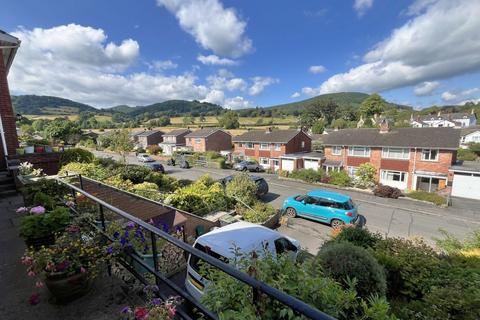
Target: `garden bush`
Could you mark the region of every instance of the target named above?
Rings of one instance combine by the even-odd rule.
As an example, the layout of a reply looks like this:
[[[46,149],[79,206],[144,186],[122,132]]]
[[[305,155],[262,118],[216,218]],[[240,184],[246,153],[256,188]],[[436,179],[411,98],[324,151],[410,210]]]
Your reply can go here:
[[[379,184],[373,191],[374,195],[381,197],[397,199],[403,195],[400,189],[393,187]]]
[[[323,246],[316,257],[317,268],[320,267],[327,275],[340,282],[344,287],[348,287],[351,283],[352,278],[356,278],[355,287],[360,297],[365,298],[374,295],[384,296],[387,289],[385,271],[372,255],[372,254],[365,249],[344,241],[343,243],[329,243]]]
[[[253,223],[263,223],[269,218],[276,213],[276,209],[272,206],[268,204],[264,203],[260,201],[256,201],[254,205],[250,208],[245,208],[238,212],[243,216],[244,220]]]
[[[227,196],[238,201],[243,205],[251,206],[255,203],[256,199],[257,186],[255,182],[250,178],[248,174],[238,174],[226,185],[225,190]]]
[[[147,177],[152,171],[151,169],[145,166],[135,165],[125,165],[127,166],[120,167],[116,170],[120,178],[124,180],[129,180],[133,183],[136,184],[141,183],[145,181]]]
[[[457,150],[457,158],[458,160],[469,161],[475,161],[477,158],[477,154],[474,152],[468,149],[465,149],[461,148]]]
[[[158,186],[159,190],[167,192],[174,191],[180,186],[178,182],[175,178],[159,172],[151,172],[145,177],[145,181],[148,182],[154,183]]]
[[[60,166],[66,165],[66,164],[74,162],[81,163],[91,163],[94,159],[95,158],[93,154],[89,151],[84,149],[78,148],[71,148],[61,153],[60,158]]]
[[[146,152],[153,155],[161,154],[162,152],[162,148],[157,145],[151,145],[146,148]]]
[[[382,236],[377,233],[372,233],[366,229],[353,226],[346,225],[341,228],[334,230],[340,230],[333,236],[331,241],[336,242],[348,242],[360,247],[366,248],[374,248],[378,241],[382,240]]]
[[[329,173],[330,181],[331,184],[339,186],[346,187],[351,185],[351,179],[347,172],[342,170],[343,171],[333,171]]]
[[[62,166],[59,175],[71,174],[74,173],[80,174],[93,179],[101,181],[108,177],[109,174],[106,169],[93,163],[86,163],[72,162]]]
[[[375,186],[375,182],[376,180],[375,176],[376,174],[376,170],[374,166],[372,164],[368,163],[362,163],[357,169],[355,173],[354,182],[355,187],[362,188],[362,189],[371,188]]]
[[[298,169],[300,170],[295,170],[290,173],[289,176],[290,178],[299,179],[308,182],[312,183],[316,182],[320,182],[322,177],[324,176],[324,174],[322,170],[307,169]]]
[[[20,236],[26,239],[39,238],[47,236],[64,230],[71,220],[71,216],[68,209],[64,207],[58,207],[51,211],[41,214],[35,214],[22,217],[20,225]]]
[[[34,195],[32,203],[33,206],[42,206],[46,209],[48,210],[52,210],[55,208],[56,204],[54,198],[42,192],[38,192]]]
[[[407,197],[419,200],[430,202],[440,206],[441,205],[445,205],[447,204],[447,200],[446,198],[435,193],[432,193],[424,191],[413,191],[406,193]]]
[[[159,201],[163,198],[159,191],[159,187],[155,183],[149,182],[144,182],[139,184],[135,184],[131,189],[132,192],[139,195],[155,201]]]
[[[25,203],[28,206],[33,205],[33,199],[36,194],[40,192],[52,197],[56,200],[60,200],[69,190],[65,185],[59,183],[55,180],[42,178],[37,181],[30,183],[26,185],[22,188],[22,193],[24,197]]]

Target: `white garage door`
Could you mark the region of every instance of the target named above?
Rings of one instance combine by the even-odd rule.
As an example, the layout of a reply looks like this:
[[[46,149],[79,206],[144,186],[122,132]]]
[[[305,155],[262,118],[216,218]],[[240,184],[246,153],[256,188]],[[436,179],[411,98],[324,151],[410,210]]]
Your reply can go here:
[[[282,159],[282,170],[292,172],[294,169],[294,160],[290,159]]]
[[[318,170],[319,166],[319,162],[318,160],[310,159],[304,159],[304,168],[307,169],[311,169]]]
[[[480,200],[480,174],[472,174],[462,173],[456,172],[454,175],[452,189],[452,196],[467,198]]]

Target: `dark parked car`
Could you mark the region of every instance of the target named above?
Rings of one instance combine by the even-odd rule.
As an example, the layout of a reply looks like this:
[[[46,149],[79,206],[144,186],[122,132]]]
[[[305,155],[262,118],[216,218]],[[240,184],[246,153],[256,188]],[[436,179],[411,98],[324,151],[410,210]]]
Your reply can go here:
[[[165,173],[165,170],[163,165],[159,163],[151,163],[147,164],[148,167],[152,169],[152,171],[158,172]]]
[[[254,181],[257,186],[257,197],[260,197],[265,195],[269,193],[269,188],[268,184],[264,178],[257,176],[255,176],[249,175],[249,178],[253,181]],[[226,177],[219,180],[220,183],[224,186],[225,186],[231,181],[232,181],[235,176],[236,175],[231,175]]]

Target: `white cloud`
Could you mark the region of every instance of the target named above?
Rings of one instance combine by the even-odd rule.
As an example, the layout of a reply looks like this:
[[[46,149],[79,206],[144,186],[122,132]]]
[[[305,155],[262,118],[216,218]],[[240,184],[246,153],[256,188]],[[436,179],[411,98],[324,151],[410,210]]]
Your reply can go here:
[[[197,60],[201,62],[202,64],[207,65],[214,65],[229,66],[236,65],[237,61],[231,59],[225,58],[221,58],[215,55],[210,55],[206,56],[202,55],[198,55]]]
[[[434,90],[438,88],[440,84],[440,82],[436,81],[427,81],[415,86],[414,91],[415,95],[418,96],[428,96],[432,95]]]
[[[240,96],[238,96],[228,99],[226,99],[224,103],[224,107],[232,109],[242,109],[249,108],[253,107],[253,104],[251,102]]]
[[[424,81],[430,81],[442,79],[480,70],[480,20],[477,15],[480,10],[480,1],[462,0],[437,0],[411,12],[421,12],[401,27],[394,30],[388,38],[378,44],[364,56],[365,63],[346,72],[332,76],[315,91],[322,93],[349,91],[380,92],[391,89],[417,84]]]
[[[31,30],[22,29],[11,33],[21,39],[22,43],[14,62],[9,77],[10,87],[15,94],[33,94],[59,96],[98,106],[109,106],[117,104],[140,105],[170,99],[202,99],[209,93],[211,89],[197,83],[197,77],[193,74],[188,73],[174,76],[152,75],[144,72],[130,73],[125,72],[128,67],[136,63],[139,52],[139,46],[137,42],[131,39],[123,40],[120,45],[111,42],[106,44],[107,37],[102,29],[96,29],[73,24],[46,29],[38,28]]]
[[[373,0],[355,0],[354,5],[353,7],[359,16],[363,16],[373,5]]]
[[[479,94],[480,94],[480,88],[476,87],[477,88],[473,88],[465,90],[460,90],[446,91],[442,93],[441,97],[445,102],[458,103],[462,104],[468,101],[475,100],[477,99]]]
[[[301,94],[298,92],[294,92],[291,96],[291,98],[296,98],[300,97]]]
[[[311,87],[305,87],[303,88],[302,89],[302,93],[308,96],[313,96],[318,95],[320,94],[319,90]]]
[[[160,71],[162,70],[175,69],[179,66],[171,60],[156,60],[158,61],[154,61],[150,64],[147,65],[152,68]]]
[[[216,104],[223,105],[225,100],[225,95],[223,91],[214,89],[215,90],[211,90],[202,101],[203,102],[208,102]]]
[[[250,78],[253,82],[252,86],[249,89],[249,94],[253,96],[257,95],[263,92],[266,87],[279,82],[279,80],[274,78],[268,77],[263,77],[257,76],[257,77]]]
[[[211,75],[207,77],[207,81],[209,85],[212,89],[221,90],[236,91],[236,90],[240,91],[244,91],[247,87],[247,83],[244,79],[236,77],[230,72],[224,69],[220,69],[217,74]]]
[[[313,65],[315,66],[310,66],[309,68],[309,72],[313,74],[318,74],[322,73],[326,71],[326,68],[324,66],[320,65]]]
[[[222,4],[219,0],[157,0],[158,5],[163,6],[169,11],[176,16],[182,29],[193,36],[197,42],[205,49],[211,49],[215,54],[225,56],[236,58],[252,51],[252,42],[249,38],[245,36],[246,22],[241,19],[233,8],[224,8]]]

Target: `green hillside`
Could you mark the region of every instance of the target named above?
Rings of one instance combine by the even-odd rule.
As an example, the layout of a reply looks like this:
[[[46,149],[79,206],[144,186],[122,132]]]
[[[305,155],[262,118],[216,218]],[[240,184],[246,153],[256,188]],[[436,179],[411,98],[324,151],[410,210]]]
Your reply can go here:
[[[117,112],[123,113],[127,114],[135,110],[135,107],[131,107],[127,105],[119,105],[114,107],[106,109],[106,111]]]
[[[225,110],[220,106],[215,104],[204,102],[203,103],[196,100],[191,101],[181,100],[171,100],[163,102],[154,104],[141,107],[137,107],[128,114],[132,116],[135,116],[147,113],[158,116],[165,115],[172,116],[176,116],[190,114],[195,114],[214,115],[219,113]]]
[[[62,98],[50,96],[24,95],[19,96],[12,96],[12,103],[16,112],[21,114],[36,115],[76,115],[83,111],[99,112],[99,111],[91,106],[70,100]]]

